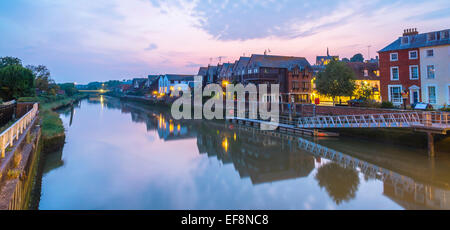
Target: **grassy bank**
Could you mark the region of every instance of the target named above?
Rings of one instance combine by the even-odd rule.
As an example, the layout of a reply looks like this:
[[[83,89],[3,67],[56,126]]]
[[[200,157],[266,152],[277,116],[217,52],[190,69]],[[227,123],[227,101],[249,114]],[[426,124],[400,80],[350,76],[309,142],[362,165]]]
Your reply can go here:
[[[64,144],[65,138],[65,131],[63,123],[58,114],[55,110],[65,106],[72,104],[72,103],[88,96],[89,95],[83,94],[76,94],[72,96],[52,96],[25,98],[21,98],[17,101],[22,102],[40,102],[40,107],[41,129],[43,141],[43,148],[44,152],[56,151],[58,149]]]

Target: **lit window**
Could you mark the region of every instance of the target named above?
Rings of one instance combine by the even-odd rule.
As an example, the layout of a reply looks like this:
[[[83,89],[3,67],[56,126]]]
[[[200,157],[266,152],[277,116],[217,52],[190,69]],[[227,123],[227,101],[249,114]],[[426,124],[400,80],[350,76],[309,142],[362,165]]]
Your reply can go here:
[[[419,79],[419,75],[418,66],[416,65],[412,66],[410,66],[410,78],[411,80],[415,80]]]
[[[430,79],[434,79],[435,77],[435,70],[434,65],[427,65],[427,78]]]
[[[368,77],[368,70],[366,68],[364,71],[364,76],[367,77]]]
[[[427,57],[433,57],[434,55],[434,50],[432,49],[428,50],[426,52]]]
[[[398,67],[391,67],[391,80],[399,80],[399,71]]]
[[[417,59],[418,58],[417,51],[409,51],[409,59]]]
[[[390,56],[390,60],[393,61],[398,61],[398,53],[391,53]]]
[[[428,95],[429,103],[432,104],[436,104],[436,87],[434,86],[428,86]]]

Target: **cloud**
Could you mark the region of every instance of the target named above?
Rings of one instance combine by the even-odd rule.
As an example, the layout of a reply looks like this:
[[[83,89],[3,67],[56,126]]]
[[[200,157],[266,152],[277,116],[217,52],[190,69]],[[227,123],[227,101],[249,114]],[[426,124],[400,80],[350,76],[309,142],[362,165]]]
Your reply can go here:
[[[158,47],[156,44],[152,43],[146,48],[144,49],[147,51],[149,51],[157,49]]]
[[[25,64],[44,64],[51,70],[53,78],[58,82],[75,81],[81,83],[98,80],[120,79],[134,77],[144,77],[149,74],[164,73],[178,73],[193,74],[197,72],[198,66],[218,63],[218,57],[222,55],[222,62],[233,62],[243,54],[262,53],[268,48],[276,55],[303,56],[315,61],[315,55],[324,55],[328,46],[333,54],[350,57],[357,53],[362,53],[366,56],[367,46],[371,44],[372,54],[397,38],[405,28],[416,27],[421,32],[445,29],[450,24],[449,9],[441,7],[446,5],[446,0],[436,0],[432,2],[399,0],[349,1],[327,0],[308,1],[292,0],[235,0],[231,1],[187,0],[164,1],[160,0],[82,0],[76,1],[19,0],[15,1],[0,1],[0,56],[15,56],[21,58]]]

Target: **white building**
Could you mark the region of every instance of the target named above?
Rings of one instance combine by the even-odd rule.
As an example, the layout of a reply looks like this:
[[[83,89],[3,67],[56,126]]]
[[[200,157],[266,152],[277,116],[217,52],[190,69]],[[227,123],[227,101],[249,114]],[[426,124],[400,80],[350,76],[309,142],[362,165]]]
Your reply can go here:
[[[434,108],[439,108],[450,104],[450,52],[449,29],[441,31],[438,31],[427,33],[426,42],[430,44],[420,48],[420,63],[422,94],[422,101],[428,103],[432,104]]]
[[[171,74],[167,74],[159,77],[158,84],[158,92],[161,94],[168,94],[175,89],[176,86],[178,90],[184,91],[194,83],[194,76],[192,75],[183,75]]]

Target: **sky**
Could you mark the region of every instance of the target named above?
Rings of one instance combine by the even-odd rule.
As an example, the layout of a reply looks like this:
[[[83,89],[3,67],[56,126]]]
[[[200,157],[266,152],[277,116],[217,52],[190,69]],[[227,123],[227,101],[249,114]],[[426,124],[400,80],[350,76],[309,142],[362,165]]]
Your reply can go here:
[[[450,6],[447,0],[418,1],[414,0],[375,0],[367,1],[349,0],[345,1],[329,0],[304,1],[298,0],[219,0],[168,0],[16,0],[12,1],[0,0],[0,56],[14,56],[22,59],[23,63],[34,65],[42,64],[47,66],[56,82],[73,82],[84,84],[92,81],[123,80],[155,74],[173,73],[196,74],[200,66],[221,62],[233,62],[242,55],[263,54],[265,50],[271,50],[269,54],[306,57],[310,63],[315,64],[315,55],[326,55],[327,46],[332,54],[342,57],[350,57],[357,53],[362,53],[365,58],[377,56],[376,52],[399,37],[405,28],[417,28],[420,33],[450,28]]]

